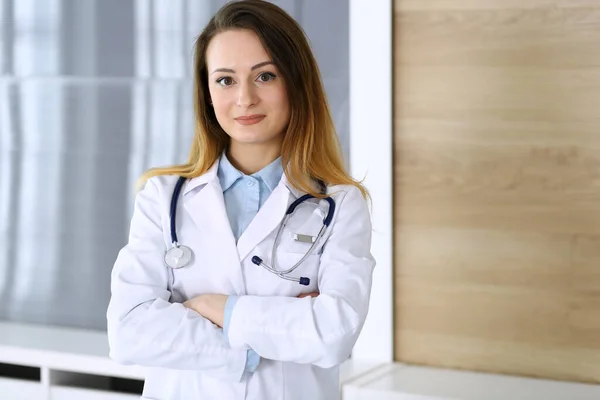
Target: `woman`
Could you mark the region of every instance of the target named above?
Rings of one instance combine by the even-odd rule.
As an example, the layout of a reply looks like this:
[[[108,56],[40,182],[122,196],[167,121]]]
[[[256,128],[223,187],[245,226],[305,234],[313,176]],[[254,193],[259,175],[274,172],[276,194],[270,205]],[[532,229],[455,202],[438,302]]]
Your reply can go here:
[[[345,173],[338,143],[316,63],[303,32],[294,20],[277,6],[261,1],[251,0],[226,4],[209,22],[196,42],[194,95],[197,127],[187,164],[150,170],[141,178],[146,187],[137,194],[128,243],[119,254],[112,273],[112,296],[107,315],[111,357],[121,363],[148,367],[143,396],[148,399],[334,399],[339,397],[339,364],[348,358],[367,315],[374,261],[370,253],[371,229],[365,189]],[[290,205],[300,198],[305,200],[295,208],[284,227],[281,223]],[[191,259],[186,258],[176,241],[189,247]],[[174,228],[171,223],[171,200],[175,201]],[[300,261],[296,269],[285,274],[273,272],[287,270]],[[175,191],[178,182],[182,183],[180,194]],[[175,247],[177,254],[164,252]]]

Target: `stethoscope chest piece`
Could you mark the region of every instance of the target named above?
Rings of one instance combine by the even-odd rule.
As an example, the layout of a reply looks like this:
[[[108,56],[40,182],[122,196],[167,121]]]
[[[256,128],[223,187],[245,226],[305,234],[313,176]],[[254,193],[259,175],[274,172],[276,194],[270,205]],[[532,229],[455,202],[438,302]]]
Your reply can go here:
[[[164,259],[165,264],[169,267],[174,269],[178,269],[187,266],[191,262],[192,258],[192,252],[190,248],[186,246],[177,244],[169,249],[165,254]]]

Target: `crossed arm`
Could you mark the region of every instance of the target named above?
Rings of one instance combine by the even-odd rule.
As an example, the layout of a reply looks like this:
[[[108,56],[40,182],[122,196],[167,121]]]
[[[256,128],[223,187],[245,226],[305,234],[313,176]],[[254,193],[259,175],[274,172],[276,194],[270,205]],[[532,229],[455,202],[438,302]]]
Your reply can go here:
[[[193,310],[219,327],[223,328],[224,324],[225,308],[226,303],[229,296],[218,294],[202,294],[183,303],[185,307]],[[298,296],[298,298],[310,297],[313,298],[318,296],[319,292],[313,292],[309,293],[305,293]]]
[[[262,358],[290,362],[305,363],[325,367],[337,365],[348,357],[361,329],[367,314],[374,261],[370,254],[370,220],[367,208],[358,191],[348,193],[338,209],[338,219],[347,223],[334,225],[321,257],[321,267],[319,273],[319,294],[305,294],[300,298],[279,296],[269,297],[245,295],[238,298],[231,312],[227,338],[223,336],[224,312],[227,296],[219,294],[205,294],[182,303],[171,303],[167,288],[168,274],[163,266],[156,263],[161,257],[164,246],[156,186],[151,180],[137,198],[131,228],[129,243],[120,253],[113,269],[111,288],[112,296],[107,313],[110,356],[121,363],[175,369],[203,370],[216,375],[238,379],[245,367],[248,350],[253,350]]]

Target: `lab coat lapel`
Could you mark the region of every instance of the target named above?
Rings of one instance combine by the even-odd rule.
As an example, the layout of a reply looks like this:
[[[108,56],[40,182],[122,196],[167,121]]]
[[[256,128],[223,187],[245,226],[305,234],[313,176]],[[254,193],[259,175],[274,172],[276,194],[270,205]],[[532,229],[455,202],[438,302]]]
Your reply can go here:
[[[284,175],[278,185],[268,198],[263,206],[240,237],[237,244],[240,260],[243,261],[255,247],[267,237],[282,221],[290,201],[290,191],[287,186],[287,181]]]
[[[187,195],[191,198],[185,200],[184,205],[187,212],[199,230],[199,240],[204,246],[208,246],[211,251],[219,251],[219,259],[222,264],[216,267],[225,268],[227,275],[230,279],[236,294],[245,294],[245,289],[240,264],[235,241],[226,212],[222,190],[217,180],[209,180],[205,186]]]

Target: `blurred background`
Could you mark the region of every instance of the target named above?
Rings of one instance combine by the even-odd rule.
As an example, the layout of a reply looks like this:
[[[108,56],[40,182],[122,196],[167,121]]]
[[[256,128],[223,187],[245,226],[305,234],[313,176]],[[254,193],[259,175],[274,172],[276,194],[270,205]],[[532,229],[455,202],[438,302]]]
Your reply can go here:
[[[109,295],[110,272],[118,251],[126,242],[136,180],[146,168],[185,161],[193,133],[192,94],[192,58],[194,41],[210,18],[226,0],[134,0],[0,0],[0,71],[0,319],[104,330]],[[347,157],[349,109],[348,0],[330,0],[322,2],[298,0],[275,1],[298,21],[307,33],[321,69],[335,122]]]

